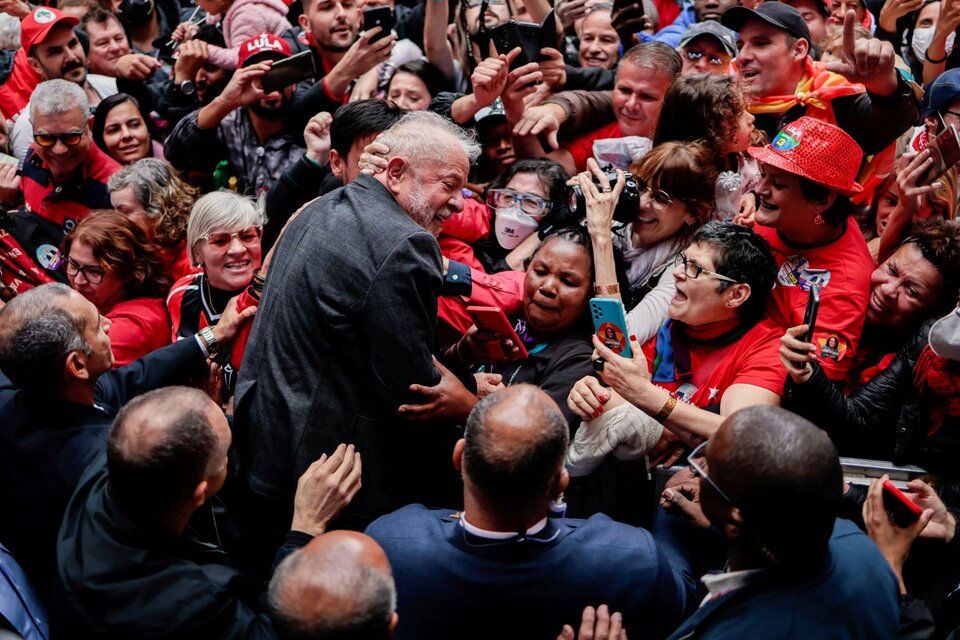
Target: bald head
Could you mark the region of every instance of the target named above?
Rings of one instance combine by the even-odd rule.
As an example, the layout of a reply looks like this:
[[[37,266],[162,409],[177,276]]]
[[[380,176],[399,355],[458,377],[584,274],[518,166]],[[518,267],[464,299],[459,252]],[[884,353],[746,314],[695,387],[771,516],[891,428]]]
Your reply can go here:
[[[740,410],[726,419],[706,448],[710,476],[739,508],[746,523],[756,534],[756,538],[783,564],[804,562],[824,551],[832,531],[842,492],[842,473],[837,452],[827,434],[805,419],[781,407],[755,406]]]
[[[208,396],[194,388],[175,386],[159,389],[135,398],[118,415],[111,430],[107,451],[111,495],[127,515],[149,519],[163,519],[183,506],[191,497],[198,483],[217,472],[219,466],[225,462],[226,451],[230,443],[230,434],[220,409]]]
[[[350,531],[334,531],[318,537],[283,561],[271,580],[268,593],[271,616],[283,640],[313,640],[341,638],[371,639],[388,638],[394,616],[396,596],[390,565],[382,548],[370,536]]]
[[[551,493],[555,480],[563,467],[563,460],[569,441],[568,424],[555,402],[538,387],[526,384],[512,386],[485,397],[475,406],[468,419],[465,431],[463,454],[463,471],[466,484],[489,504],[511,508],[529,505],[544,505],[553,497]]]

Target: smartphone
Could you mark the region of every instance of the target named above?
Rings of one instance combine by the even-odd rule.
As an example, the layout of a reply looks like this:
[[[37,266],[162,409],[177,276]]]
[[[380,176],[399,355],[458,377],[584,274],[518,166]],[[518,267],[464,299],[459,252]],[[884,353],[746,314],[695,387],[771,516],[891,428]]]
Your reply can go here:
[[[922,509],[893,484],[888,480],[884,480],[882,487],[884,508],[885,508],[891,521],[900,528],[905,528],[916,522],[922,513]]]
[[[625,358],[633,358],[632,354],[622,304],[620,300],[613,298],[591,298],[589,302],[596,335],[610,349]]]
[[[500,334],[501,339],[510,339],[516,347],[520,349],[519,359],[526,359],[529,355],[513,327],[502,310],[498,307],[480,306],[468,306],[466,310],[472,317],[477,327],[481,330]],[[510,357],[504,350],[500,340],[494,340],[487,343],[487,348],[490,355],[494,360],[504,360]]]
[[[312,51],[307,50],[275,62],[270,69],[260,79],[263,91],[269,93],[280,90],[286,87],[316,77],[316,71]]]
[[[951,124],[945,126],[944,130],[927,144],[934,162],[931,165],[917,181],[917,185],[927,185],[933,182],[960,161],[960,138],[955,127]]]
[[[558,48],[558,44],[554,14],[552,10],[541,24],[520,22],[511,20],[488,31],[498,54],[506,54],[519,46],[521,52],[511,65],[509,69],[513,70],[531,62],[536,62],[546,59],[540,52],[543,47]]]
[[[389,6],[381,6],[363,10],[363,29],[365,32],[371,30],[377,26],[382,27],[382,31],[370,39],[370,42],[375,42],[391,34],[394,25],[393,14]]]
[[[804,314],[803,324],[808,325],[808,330],[802,337],[803,341],[808,343],[812,342],[820,301],[820,292],[817,284],[810,287],[807,305]]]

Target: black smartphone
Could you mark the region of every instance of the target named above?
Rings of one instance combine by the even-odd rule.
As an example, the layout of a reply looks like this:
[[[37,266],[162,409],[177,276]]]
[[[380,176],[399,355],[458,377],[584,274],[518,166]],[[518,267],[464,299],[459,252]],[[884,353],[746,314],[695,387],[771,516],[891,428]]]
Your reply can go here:
[[[803,337],[803,341],[810,343],[813,337],[820,301],[819,287],[815,284],[810,287],[808,300],[804,316],[803,324],[808,325],[808,329]]]
[[[801,341],[809,343],[812,342],[820,300],[819,287],[815,284],[811,284],[809,292],[808,300],[804,316],[803,323],[809,327],[806,333],[798,337]],[[794,362],[799,367],[805,367],[805,362]],[[803,352],[797,352],[803,355],[809,355]]]
[[[314,77],[316,72],[312,51],[307,50],[274,63],[269,71],[260,78],[261,85],[264,92],[269,93],[280,90],[286,87]]]
[[[378,26],[382,27],[382,31],[370,39],[371,43],[389,35],[392,31],[393,27],[393,14],[389,6],[381,6],[363,10],[363,30],[366,32]]]
[[[922,513],[922,509],[893,484],[888,480],[884,480],[882,487],[882,494],[884,507],[886,510],[891,521],[900,528],[906,528],[913,524],[919,518]]]
[[[541,49],[549,47],[557,49],[558,45],[554,14],[552,10],[541,24],[520,22],[511,20],[488,31],[498,54],[506,54],[519,46],[521,52],[511,65],[509,69],[513,70],[531,62],[538,62],[546,58],[540,53]]]

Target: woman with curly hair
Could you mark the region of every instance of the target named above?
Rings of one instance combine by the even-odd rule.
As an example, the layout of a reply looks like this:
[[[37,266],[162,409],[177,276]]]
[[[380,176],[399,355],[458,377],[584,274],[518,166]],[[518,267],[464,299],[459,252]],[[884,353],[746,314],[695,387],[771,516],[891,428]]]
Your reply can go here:
[[[114,210],[99,210],[83,219],[62,242],[61,251],[64,257],[63,265],[71,286],[96,306],[100,314],[109,320],[111,343],[116,367],[127,364],[171,342],[171,325],[164,298],[172,282],[162,266],[154,248],[141,228],[125,215]]]
[[[157,245],[157,251],[164,269],[173,281],[197,271],[192,265],[186,243],[187,224],[191,209],[199,193],[197,189],[183,181],[172,167],[163,161],[152,158],[144,158],[122,168],[110,178],[108,185],[112,204],[116,210],[126,215],[145,232],[149,240]]]

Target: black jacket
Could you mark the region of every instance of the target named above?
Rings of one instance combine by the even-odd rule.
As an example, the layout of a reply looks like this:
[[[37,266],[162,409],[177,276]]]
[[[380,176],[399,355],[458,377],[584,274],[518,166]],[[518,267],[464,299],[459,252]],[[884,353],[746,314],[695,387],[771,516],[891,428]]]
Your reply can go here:
[[[927,342],[931,321],[922,326],[901,348],[896,357],[887,368],[855,391],[848,397],[814,365],[814,374],[806,383],[798,385],[787,379],[783,406],[807,418],[830,433],[842,453],[882,459],[892,459],[895,464],[915,464],[937,473],[957,476],[956,469],[960,456],[960,439],[955,418],[947,417],[945,424],[933,435],[927,435],[930,427],[926,398],[914,386],[914,367]]]
[[[53,552],[56,535],[64,509],[84,469],[106,446],[106,440],[114,415],[133,397],[150,390],[183,381],[192,367],[205,361],[197,340],[189,339],[170,345],[132,363],[104,374],[96,383],[95,406],[89,406],[53,399],[45,394],[30,393],[17,389],[6,376],[0,374],[0,539],[16,557],[41,595],[45,596],[53,569]]]
[[[271,639],[277,637],[268,618],[258,610],[259,588],[232,566],[226,552],[218,546],[216,537],[204,537],[198,528],[190,527],[180,536],[154,526],[144,526],[125,515],[110,496],[105,454],[86,471],[68,506],[57,541],[57,573],[53,608],[54,630],[59,638],[134,638],[223,639],[242,638]],[[277,557],[281,558],[312,539],[306,534],[291,531]],[[193,522],[206,523],[212,518],[209,502],[194,514]]]

